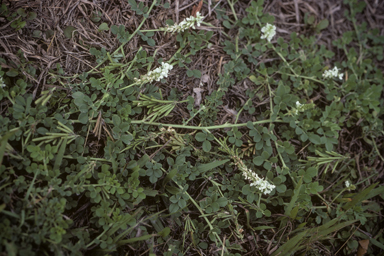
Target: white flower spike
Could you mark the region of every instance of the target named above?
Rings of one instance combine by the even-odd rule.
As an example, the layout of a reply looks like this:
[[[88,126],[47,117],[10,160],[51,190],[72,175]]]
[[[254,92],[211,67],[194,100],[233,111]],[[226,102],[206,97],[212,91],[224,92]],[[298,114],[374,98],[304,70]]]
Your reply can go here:
[[[276,26],[272,25],[267,23],[261,30],[263,32],[263,36],[262,34],[261,39],[267,39],[270,43],[272,39],[275,36],[276,32]]]
[[[199,27],[204,18],[198,11],[196,14],[196,17],[192,16],[189,17],[182,21],[181,23],[170,26],[165,27],[158,29],[161,31],[173,33],[178,32],[182,32],[190,28],[196,29],[195,28],[195,21],[198,27]]]
[[[152,71],[149,71],[146,75],[142,76],[141,77],[140,79],[136,79],[137,82],[142,84],[149,83],[153,82],[154,80],[159,81],[162,79],[167,77],[170,70],[172,70],[173,66],[167,63],[165,63],[163,62],[161,67],[159,67]]]
[[[329,78],[338,77],[341,81],[343,78],[343,73],[339,73],[340,70],[335,66],[334,69],[330,70],[328,70],[324,71],[323,76],[325,78]]]
[[[276,186],[272,184],[265,180],[261,178],[254,172],[250,169],[246,168],[239,168],[243,171],[243,175],[247,180],[251,181],[251,182],[250,186],[254,186],[266,195],[271,193],[275,187]]]

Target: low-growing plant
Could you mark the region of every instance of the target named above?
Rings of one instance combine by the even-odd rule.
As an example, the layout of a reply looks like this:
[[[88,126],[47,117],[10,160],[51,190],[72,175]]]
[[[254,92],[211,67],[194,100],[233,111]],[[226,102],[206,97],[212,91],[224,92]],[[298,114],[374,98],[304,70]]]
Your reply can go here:
[[[244,255],[253,252],[260,255],[334,255],[342,251],[345,256],[356,252],[360,240],[369,240],[371,245],[366,250],[366,255],[376,255],[384,251],[384,240],[379,224],[382,206],[376,199],[382,200],[384,189],[378,178],[378,161],[384,161],[382,154],[383,122],[383,74],[376,63],[382,59],[384,37],[379,35],[379,29],[368,29],[366,24],[358,24],[355,16],[366,8],[366,2],[344,1],[346,19],[353,25],[354,30],[346,32],[332,44],[337,53],[317,43],[317,36],[328,27],[329,21],[307,14],[304,19],[308,35],[290,34],[289,39],[281,37],[274,16],[263,12],[264,0],[251,1],[242,13],[235,13],[240,2],[230,0],[210,6],[223,26],[219,32],[201,13],[201,5],[179,23],[168,21],[153,29],[141,29],[154,11],[168,8],[169,4],[160,5],[160,1],[138,2],[129,0],[130,13],[142,20],[133,31],[122,25],[102,23],[94,33],[109,33],[115,37],[120,46],[113,52],[104,48],[89,47],[89,55],[93,56],[94,68],[66,78],[64,68],[59,65],[48,71],[48,81],[69,90],[65,93],[55,86],[39,88],[27,76],[36,74],[36,69],[19,53],[20,63],[0,58],[0,100],[2,107],[0,134],[0,195],[3,201],[0,207],[0,250],[12,255],[36,255],[45,254],[80,255],[94,253],[102,255],[134,254],[139,255]],[[195,63],[215,42],[219,42],[225,60],[214,84],[195,100],[192,89],[186,93],[173,86],[171,79],[181,76],[200,88],[206,71]],[[18,30],[26,25],[24,20],[34,16],[20,9],[11,15],[3,3],[0,14],[17,23],[11,26]],[[172,53],[159,57],[156,39],[162,36],[171,38],[177,47]],[[124,47],[133,40],[140,40],[140,46],[127,53]],[[104,12],[93,11],[90,20],[96,23],[101,21]],[[353,140],[364,142],[364,149],[349,148],[354,132]],[[362,173],[360,159],[367,163]]]

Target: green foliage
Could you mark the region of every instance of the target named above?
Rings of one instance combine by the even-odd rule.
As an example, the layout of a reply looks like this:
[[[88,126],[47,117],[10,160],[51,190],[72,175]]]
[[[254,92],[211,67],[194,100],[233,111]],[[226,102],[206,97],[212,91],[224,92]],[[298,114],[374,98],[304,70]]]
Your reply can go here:
[[[7,20],[11,22],[10,26],[17,31],[18,31],[25,27],[26,26],[28,21],[30,21],[34,20],[37,16],[36,12],[29,12],[22,8],[18,8],[15,12],[11,12],[7,9],[10,8],[5,4],[3,3],[0,8],[0,16],[6,17]]]
[[[378,62],[383,60],[383,37],[378,30],[358,22],[356,15],[364,11],[367,3],[360,1],[344,1],[346,19],[355,30],[345,32],[333,42],[337,54],[317,44],[318,35],[329,27],[329,21],[310,15],[304,16],[306,34],[291,33],[288,37],[275,36],[271,42],[262,38],[262,26],[275,23],[275,18],[263,11],[264,0],[251,1],[244,12],[235,13],[242,3],[230,0],[215,4],[212,9],[224,28],[219,32],[189,29],[181,33],[164,35],[178,48],[171,54],[163,53],[156,40],[163,35],[159,29],[141,30],[142,24],[155,24],[145,20],[171,6],[165,1],[152,1],[151,5],[142,1],[128,0],[130,15],[143,20],[135,30],[124,26],[102,23],[95,28],[95,33],[115,36],[121,44],[113,53],[105,48],[88,48],[96,67],[72,77],[66,77],[64,68],[58,64],[49,70],[46,84],[54,87],[37,87],[30,78],[40,73],[23,55],[22,51],[13,54],[19,60],[0,59],[0,98],[2,109],[0,133],[0,197],[4,200],[0,206],[0,251],[23,255],[53,254],[57,255],[116,254],[182,255],[186,254],[241,255],[249,253],[253,242],[241,243],[254,235],[255,241],[269,245],[256,247],[258,254],[285,255],[304,254],[318,250],[335,252],[340,247],[345,255],[355,253],[360,238],[370,240],[369,256],[384,248],[378,221],[384,189],[376,182],[382,147],[384,103],[382,97],[384,81]],[[0,13],[17,32],[37,15],[20,8],[11,13],[7,5],[1,4]],[[196,63],[218,41],[224,61],[217,76]],[[161,67],[161,63],[172,65],[176,70],[160,79],[141,84],[139,79]],[[257,183],[251,183],[244,169],[275,186],[270,194],[261,193]],[[344,75],[343,79],[323,78],[324,71],[337,66]],[[89,19],[95,23],[102,22],[102,12],[93,10]],[[192,94],[195,85],[204,91],[198,104]],[[66,37],[71,38],[76,28],[69,26],[63,29]],[[183,87],[174,86],[181,81],[174,77],[185,79]],[[30,30],[35,38],[42,36],[40,32]],[[207,74],[212,82],[204,89]],[[141,48],[131,48],[138,42]]]

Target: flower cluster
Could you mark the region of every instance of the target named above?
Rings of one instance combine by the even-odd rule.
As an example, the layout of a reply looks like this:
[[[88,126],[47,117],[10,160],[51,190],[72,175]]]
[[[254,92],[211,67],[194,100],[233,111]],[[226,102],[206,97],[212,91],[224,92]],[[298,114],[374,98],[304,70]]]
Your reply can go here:
[[[195,28],[195,21],[197,24],[197,26],[200,26],[201,22],[202,22],[204,17],[198,12],[197,11],[196,16],[197,17],[191,16],[182,21],[181,23],[170,26],[165,27],[158,29],[161,31],[173,33],[178,32],[182,32],[190,28],[196,29]]]
[[[272,25],[267,23],[261,30],[263,32],[263,36],[262,34],[261,39],[266,39],[270,42],[275,35],[276,33],[276,26]]]
[[[167,63],[165,63],[163,62],[161,67],[159,67],[154,70],[147,73],[147,74],[143,76],[142,75],[140,79],[136,79],[136,82],[143,84],[148,83],[150,83],[155,80],[158,81],[159,81],[162,79],[167,77],[170,70],[172,70],[173,66]]]
[[[294,107],[290,108],[292,109],[285,115],[295,116],[299,114],[300,112],[304,112],[311,109],[316,107],[316,106],[313,102],[304,104],[302,104],[298,101],[296,101],[296,108]]]
[[[255,172],[248,168],[238,155],[237,152],[236,153],[232,147],[232,149],[228,147],[225,140],[221,141],[220,141],[216,139],[216,140],[221,146],[220,150],[225,152],[229,154],[232,158],[234,160],[234,164],[238,166],[239,169],[242,173],[246,180],[248,180],[251,182],[250,186],[254,186],[259,190],[266,195],[271,193],[275,187],[275,186],[264,179],[259,177]]]
[[[345,181],[345,186],[348,188],[350,186],[350,182],[348,181],[349,180]]]
[[[275,187],[276,186],[261,178],[254,172],[250,169],[246,168],[242,168],[243,176],[248,180],[251,182],[250,186],[254,186],[266,195],[271,193]]]
[[[347,180],[346,182],[345,180],[345,186],[349,191],[352,190],[356,189],[356,186],[352,184]]]
[[[343,74],[338,72],[340,71],[335,65],[334,69],[330,70],[328,70],[324,71],[323,76],[324,78],[328,78],[339,77],[337,78],[341,79],[343,78]]]
[[[301,112],[305,111],[305,107],[304,109],[305,104],[302,104],[298,101],[296,101],[296,108],[293,108],[292,111],[293,114],[296,115],[299,113],[297,112]]]
[[[0,87],[2,88],[6,87],[6,86],[3,80],[3,78],[0,74]]]

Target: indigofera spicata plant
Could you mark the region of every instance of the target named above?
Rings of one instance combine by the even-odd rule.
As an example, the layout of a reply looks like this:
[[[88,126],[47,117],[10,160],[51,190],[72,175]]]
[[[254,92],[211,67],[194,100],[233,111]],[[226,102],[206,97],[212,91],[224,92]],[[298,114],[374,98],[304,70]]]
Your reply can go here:
[[[68,10],[81,16],[56,23],[58,30],[33,32],[46,27],[38,22],[49,16],[45,11],[35,12],[32,6],[23,10],[15,4],[3,3],[0,10],[0,24],[3,40],[15,40],[0,45],[6,54],[0,55],[0,197],[0,250],[10,255],[204,255],[246,255],[253,252],[260,255],[353,255],[364,249],[364,255],[380,255],[384,249],[384,241],[380,227],[384,187],[380,178],[383,171],[383,79],[382,66],[384,38],[379,28],[371,27],[373,19],[361,21],[374,7],[380,12],[380,5],[354,0],[339,2],[328,12],[300,16],[306,5],[300,2],[297,14],[292,0],[283,4],[296,20],[294,26],[277,14],[267,1],[198,1],[194,6],[182,1],[131,1],[94,4],[82,3],[90,8],[88,12],[70,3],[64,8],[54,8],[49,11]],[[30,55],[31,47],[43,43],[49,45],[42,56]],[[340,23],[330,20],[342,16],[346,22],[342,32],[334,34]],[[68,62],[74,55],[67,48],[75,44],[78,66]],[[45,60],[53,49],[68,57]],[[363,248],[360,241],[369,241],[369,245]],[[16,51],[12,44],[22,44]],[[23,46],[24,41],[32,43],[27,47]]]

